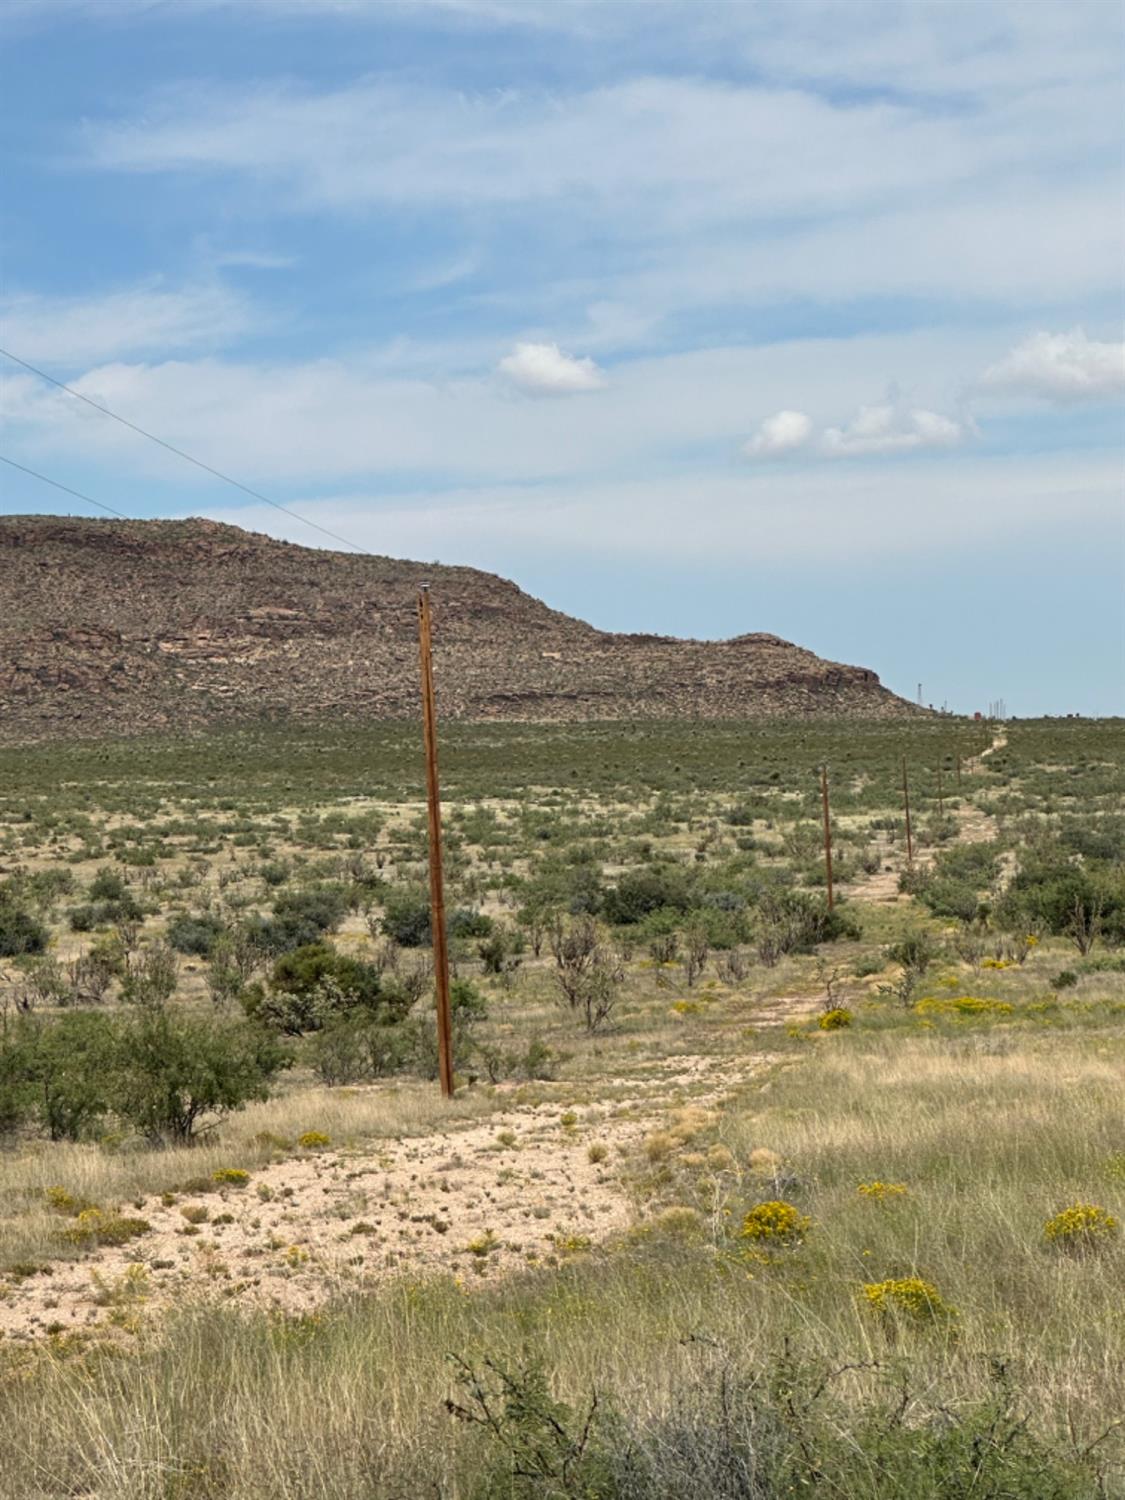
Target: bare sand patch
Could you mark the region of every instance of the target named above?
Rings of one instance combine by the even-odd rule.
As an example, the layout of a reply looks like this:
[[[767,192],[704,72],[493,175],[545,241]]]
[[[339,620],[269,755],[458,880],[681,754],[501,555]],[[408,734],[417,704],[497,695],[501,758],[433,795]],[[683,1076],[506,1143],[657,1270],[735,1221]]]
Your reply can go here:
[[[652,1076],[606,1079],[612,1097],[568,1107],[565,1094],[547,1103],[503,1105],[485,1120],[349,1149],[323,1148],[261,1168],[242,1186],[145,1198],[122,1208],[151,1227],[127,1246],[95,1250],[76,1261],[53,1262],[0,1290],[0,1333],[18,1340],[88,1328],[145,1309],[158,1309],[209,1296],[295,1313],[311,1311],[335,1294],[368,1288],[405,1272],[491,1279],[524,1266],[556,1262],[629,1227],[635,1213],[619,1168],[654,1127],[686,1103],[699,1110],[716,1103],[765,1063],[758,1057],[683,1056],[662,1061]]]

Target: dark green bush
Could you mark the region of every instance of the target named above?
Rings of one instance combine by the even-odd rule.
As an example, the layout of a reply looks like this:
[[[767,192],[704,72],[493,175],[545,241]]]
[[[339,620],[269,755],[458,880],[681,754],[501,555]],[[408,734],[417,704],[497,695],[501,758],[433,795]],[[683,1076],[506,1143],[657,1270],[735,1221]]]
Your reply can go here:
[[[388,892],[385,903],[382,924],[384,932],[402,946],[410,948],[429,946],[431,939],[430,897],[423,889],[411,887],[397,887]]]
[[[475,909],[465,908],[457,908],[447,916],[447,930],[450,938],[487,938],[493,930],[494,924],[491,918]]]
[[[210,957],[216,942],[225,932],[225,925],[219,917],[209,913],[179,913],[168,923],[167,941],[178,952],[195,956]]]
[[[1110,942],[1125,942],[1125,876],[1120,867],[1078,864],[1061,855],[1048,852],[1025,858],[996,909],[1000,924],[1012,930],[1041,928],[1053,934],[1070,937],[1084,955],[1100,936]]]
[[[603,910],[606,920],[615,925],[630,925],[640,922],[651,913],[664,907],[684,913],[693,905],[686,873],[675,866],[660,866],[623,873],[615,887],[605,893]]]
[[[276,955],[316,943],[327,933],[335,930],[348,912],[346,891],[336,885],[322,885],[280,895],[275,902],[274,913],[270,918],[254,918],[246,924],[247,937],[265,952]]]
[[[341,886],[325,884],[279,895],[274,904],[274,918],[284,922],[308,922],[322,932],[335,931],[348,911],[347,893]]]
[[[110,866],[104,866],[98,870],[88,886],[87,893],[92,903],[120,903],[129,896],[129,890],[124,877]]]
[[[289,1036],[318,1031],[351,1011],[364,1010],[379,1024],[388,1025],[405,1017],[414,999],[395,978],[382,975],[376,966],[340,953],[327,942],[306,945],[282,956],[273,967],[268,992],[259,985],[248,986],[240,996],[247,1015]]]
[[[48,944],[49,935],[46,927],[28,911],[7,899],[0,892],[0,957],[14,957],[45,952]]]

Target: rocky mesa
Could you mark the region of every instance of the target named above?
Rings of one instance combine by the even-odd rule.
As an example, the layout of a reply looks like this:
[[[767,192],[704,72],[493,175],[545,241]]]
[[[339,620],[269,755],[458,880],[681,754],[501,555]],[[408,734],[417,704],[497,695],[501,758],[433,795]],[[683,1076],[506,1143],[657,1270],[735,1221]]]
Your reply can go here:
[[[139,522],[8,515],[0,523],[0,733],[6,742],[186,729],[258,719],[411,718],[419,714],[416,597],[421,582],[432,588],[436,679],[440,713],[447,718],[551,720],[911,715],[920,710],[883,687],[872,670],[830,662],[771,634],[755,633],[715,642],[604,632],[546,606],[510,582],[483,571],[302,547],[207,520]]]

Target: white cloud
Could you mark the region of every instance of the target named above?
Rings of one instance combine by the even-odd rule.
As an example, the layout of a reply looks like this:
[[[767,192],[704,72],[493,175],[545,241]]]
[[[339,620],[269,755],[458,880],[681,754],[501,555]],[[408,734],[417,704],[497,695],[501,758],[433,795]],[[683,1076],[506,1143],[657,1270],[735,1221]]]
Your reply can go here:
[[[492,344],[390,345],[346,358],[260,362],[214,358],[104,363],[69,381],[94,399],[220,468],[263,486],[334,483],[360,476],[385,476],[390,484],[415,473],[427,484],[437,472],[470,482],[531,482],[607,471],[665,471],[709,452],[719,467],[730,460],[732,436],[743,431],[747,410],[769,413],[780,391],[796,391],[818,430],[847,410],[855,390],[881,390],[891,369],[908,382],[915,406],[942,411],[961,382],[963,368],[983,366],[995,336],[950,328],[897,335],[796,340],[767,345],[708,348],[619,362],[597,398],[513,400],[502,379],[486,373]],[[180,473],[179,465],[79,403],[32,383],[18,401],[11,382],[5,382],[11,442],[23,444],[27,462],[42,465],[47,455],[111,456],[116,470],[164,479]]]
[[[574,394],[602,389],[606,383],[604,375],[592,359],[571,356],[561,351],[556,343],[516,343],[514,351],[499,361],[498,371],[513,384],[529,394],[544,395]]]
[[[824,431],[820,444],[822,451],[829,456],[877,455],[915,451],[920,449],[956,447],[965,440],[968,432],[965,425],[946,416],[923,409],[909,409],[890,403],[861,407],[855,418],[846,427],[830,427]]]
[[[792,410],[782,410],[762,422],[757,432],[744,446],[743,452],[750,457],[773,457],[792,452],[807,445],[813,433],[813,422],[806,413]]]
[[[492,339],[432,345],[405,340],[337,359],[254,360],[210,357],[101,364],[69,379],[82,392],[217,467],[262,487],[366,482],[400,486],[408,476],[427,486],[439,475],[461,483],[538,483],[567,477],[588,479],[599,472],[667,473],[692,465],[721,469],[732,460],[732,436],[745,434],[746,412],[773,413],[780,392],[800,392],[799,405],[820,432],[853,408],[854,392],[884,390],[889,370],[909,386],[912,406],[935,412],[951,410],[966,368],[981,368],[995,347],[997,332],[953,327],[894,334],[697,349],[617,362],[605,388],[589,399],[513,399],[504,379],[487,372],[496,352]],[[11,456],[40,468],[59,455],[112,465],[114,477],[132,475],[161,482],[185,477],[181,464],[80,404],[31,380],[22,388],[6,377],[2,389]],[[1018,326],[1003,329],[1003,342],[1016,342]]]
[[[982,387],[1006,392],[1025,393],[1061,402],[1104,399],[1125,391],[1125,343],[1103,342],[1089,339],[1083,329],[1078,328],[1066,333],[1055,334],[1041,331],[1030,336],[984,372],[980,382]]]
[[[0,299],[0,326],[5,344],[33,362],[54,362],[71,369],[110,359],[229,346],[248,330],[253,320],[249,306],[230,290],[218,284],[170,289],[154,283],[86,298],[17,294]]]
[[[808,450],[825,457],[874,456],[959,446],[975,430],[970,422],[963,422],[924,408],[908,407],[900,403],[888,402],[861,407],[855,417],[845,426],[827,426],[817,436],[814,422],[807,413],[785,409],[764,420],[757,431],[743,447],[744,455],[753,458],[781,457]]]

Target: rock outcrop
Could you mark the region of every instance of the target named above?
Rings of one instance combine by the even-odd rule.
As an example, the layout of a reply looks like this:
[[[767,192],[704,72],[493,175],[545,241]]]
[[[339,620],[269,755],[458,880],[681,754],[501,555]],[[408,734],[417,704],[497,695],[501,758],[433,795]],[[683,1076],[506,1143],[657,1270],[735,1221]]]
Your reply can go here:
[[[419,712],[416,630],[416,589],[428,581],[433,597],[436,680],[442,717],[532,720],[848,715],[885,717],[918,713],[917,708],[881,686],[874,671],[827,661],[771,634],[755,633],[716,643],[601,631],[546,606],[508,581],[482,571],[305,548],[206,520],[126,522],[12,515],[0,519],[0,737],[6,742],[164,730],[265,718],[408,718]]]

